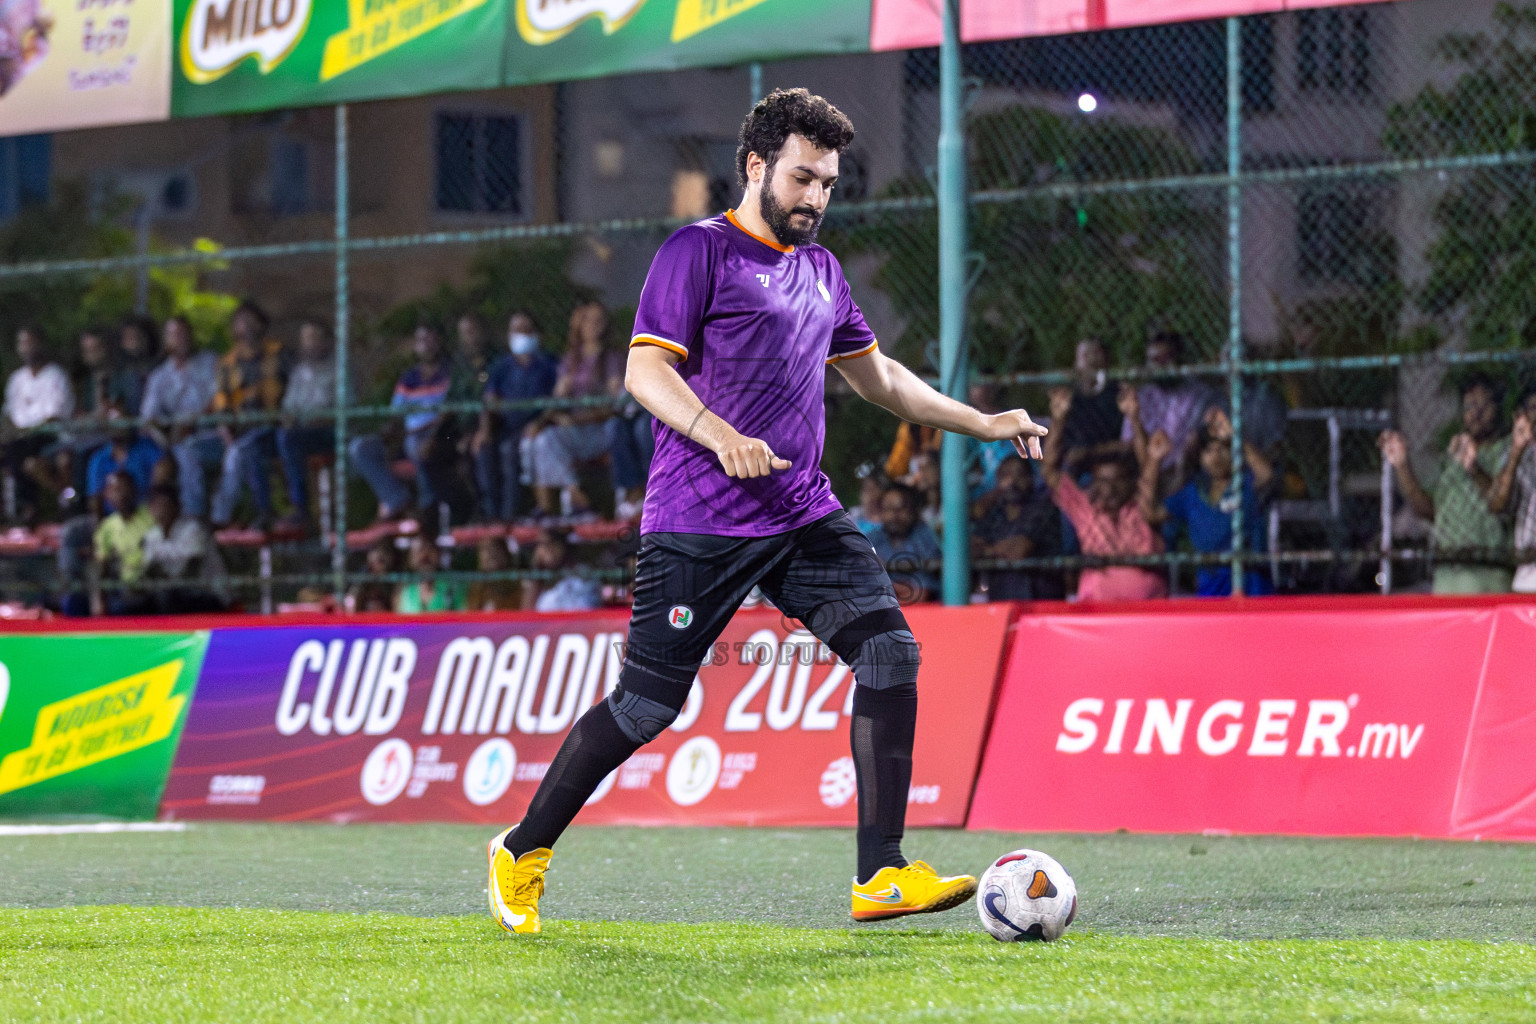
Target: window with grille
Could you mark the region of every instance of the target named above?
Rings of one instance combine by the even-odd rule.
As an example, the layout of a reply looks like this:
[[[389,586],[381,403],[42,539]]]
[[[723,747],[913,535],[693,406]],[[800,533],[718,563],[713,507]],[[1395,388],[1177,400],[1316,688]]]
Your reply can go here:
[[[0,139],[0,222],[9,219],[24,206],[46,202],[49,197],[51,177],[51,135],[32,135]]]
[[[1365,96],[1373,92],[1371,12],[1357,9],[1306,10],[1297,14],[1296,68],[1298,89],[1305,93],[1330,93],[1340,95]]]
[[[521,119],[515,115],[468,113],[439,113],[436,119],[435,142],[436,183],[435,208],[445,212],[484,213],[523,216],[526,204],[523,192]]]

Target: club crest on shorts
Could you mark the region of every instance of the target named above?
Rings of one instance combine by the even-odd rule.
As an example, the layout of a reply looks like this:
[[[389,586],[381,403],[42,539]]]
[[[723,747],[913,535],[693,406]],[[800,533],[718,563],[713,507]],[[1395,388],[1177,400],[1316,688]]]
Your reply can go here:
[[[675,605],[670,608],[668,615],[668,622],[673,628],[681,630],[689,627],[693,620],[694,614],[691,608],[685,605]]]

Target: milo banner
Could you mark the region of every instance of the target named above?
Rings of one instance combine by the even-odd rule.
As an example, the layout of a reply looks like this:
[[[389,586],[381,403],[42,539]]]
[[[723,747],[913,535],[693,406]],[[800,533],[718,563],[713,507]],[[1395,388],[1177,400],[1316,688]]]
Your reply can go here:
[[[207,633],[89,634],[0,635],[0,817],[67,815],[149,818],[155,815],[207,645]]]
[[[584,616],[216,630],[199,689],[161,810],[167,818],[511,823],[521,816],[575,718],[617,684],[626,616],[599,613]],[[607,778],[578,820],[586,823],[781,825],[853,825],[856,810],[854,771],[847,747],[853,682],[851,672],[808,634],[770,611],[739,613],[698,672],[693,693],[676,723]],[[909,817],[913,825],[959,825],[965,820],[1011,606],[908,609],[924,660]]]
[[[0,136],[165,119],[170,114],[170,0],[0,0]]]
[[[178,117],[320,104],[495,87],[500,81],[507,4],[502,0],[175,0],[176,53],[172,110]]]
[[[508,85],[576,79],[628,72],[726,64],[803,55],[868,51],[870,20],[870,0],[507,0],[514,13],[507,46],[503,80]]]

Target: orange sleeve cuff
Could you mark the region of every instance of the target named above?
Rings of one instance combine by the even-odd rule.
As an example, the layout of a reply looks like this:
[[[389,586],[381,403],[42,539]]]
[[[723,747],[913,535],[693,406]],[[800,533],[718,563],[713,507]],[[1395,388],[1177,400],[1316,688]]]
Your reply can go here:
[[[636,334],[629,343],[631,347],[638,344],[648,344],[658,346],[673,352],[686,359],[689,353],[687,348],[675,342],[649,334]]]

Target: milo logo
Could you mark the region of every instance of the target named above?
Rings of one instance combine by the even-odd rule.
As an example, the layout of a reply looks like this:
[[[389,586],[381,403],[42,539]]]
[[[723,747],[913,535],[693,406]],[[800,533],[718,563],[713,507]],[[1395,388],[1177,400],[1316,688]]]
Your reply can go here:
[[[190,81],[203,85],[221,77],[246,58],[256,57],[261,73],[266,74],[285,59],[303,36],[311,14],[312,0],[194,0],[183,26],[180,48],[181,70]]]
[[[645,0],[515,0],[516,19],[520,35],[531,45],[543,45],[553,42],[567,34],[581,22],[589,18],[601,18],[604,34],[611,34],[619,28],[644,4]]]

